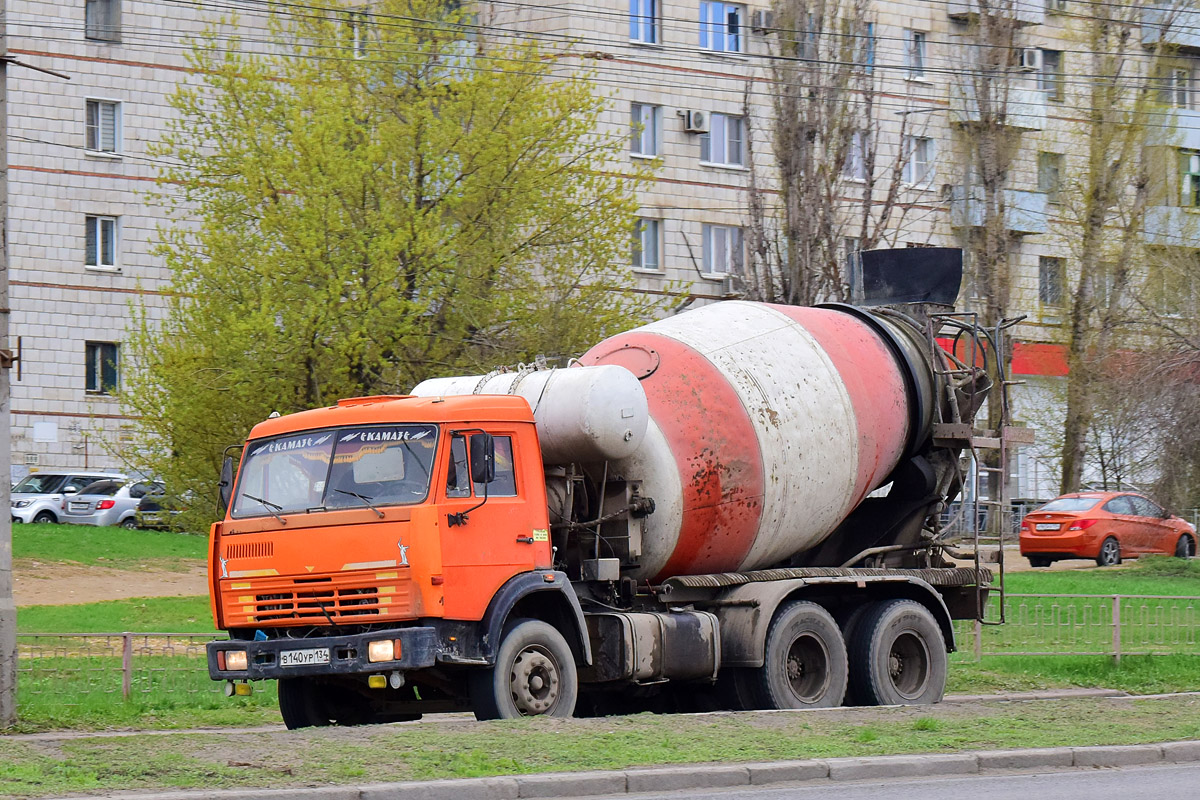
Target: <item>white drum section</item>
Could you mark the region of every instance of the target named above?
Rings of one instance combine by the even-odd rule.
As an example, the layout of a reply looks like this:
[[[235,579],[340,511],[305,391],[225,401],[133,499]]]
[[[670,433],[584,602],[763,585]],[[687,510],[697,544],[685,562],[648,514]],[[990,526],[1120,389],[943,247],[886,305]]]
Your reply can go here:
[[[433,379],[422,382],[410,392],[413,396],[432,397],[480,394],[491,395],[516,395],[525,398],[532,408],[545,464],[593,463],[628,457],[636,451],[644,439],[649,418],[647,398],[637,378],[625,368],[613,365],[539,370]]]

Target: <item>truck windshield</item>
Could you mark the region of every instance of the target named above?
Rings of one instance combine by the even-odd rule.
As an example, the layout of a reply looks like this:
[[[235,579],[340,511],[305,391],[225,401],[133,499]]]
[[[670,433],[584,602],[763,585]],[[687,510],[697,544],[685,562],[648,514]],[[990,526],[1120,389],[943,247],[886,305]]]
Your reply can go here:
[[[436,425],[378,425],[309,432],[249,443],[230,514],[235,518],[253,517],[340,508],[420,503],[428,495],[437,437]]]

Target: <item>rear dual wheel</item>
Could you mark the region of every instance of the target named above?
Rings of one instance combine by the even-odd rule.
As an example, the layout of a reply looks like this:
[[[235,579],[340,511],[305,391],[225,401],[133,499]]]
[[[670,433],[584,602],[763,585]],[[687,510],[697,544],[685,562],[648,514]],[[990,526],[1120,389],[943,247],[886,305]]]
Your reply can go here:
[[[855,701],[863,705],[915,705],[936,703],[943,698],[948,667],[947,651],[941,629],[933,615],[924,605],[911,600],[889,600],[872,604],[848,628],[848,648],[850,668],[850,683]]]

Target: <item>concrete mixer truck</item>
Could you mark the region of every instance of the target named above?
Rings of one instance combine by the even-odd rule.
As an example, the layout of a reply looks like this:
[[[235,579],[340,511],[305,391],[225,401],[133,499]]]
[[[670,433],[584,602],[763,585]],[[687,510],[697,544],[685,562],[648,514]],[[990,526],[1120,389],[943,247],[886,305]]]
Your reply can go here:
[[[213,617],[230,638],[207,645],[209,675],[233,694],[249,694],[255,681],[276,679],[282,718],[291,727],[414,719],[431,712],[472,710],[479,719],[660,710],[747,709],[937,702],[943,694],[954,619],[978,617],[991,584],[990,570],[951,564],[939,516],[963,485],[962,451],[972,446],[972,420],[992,382],[983,368],[935,344],[942,322],[844,305],[804,308],[727,300],[609,337],[563,369],[536,368],[426,381],[404,397],[364,397],[263,421],[253,428],[237,462],[227,457],[220,490],[227,512],[211,530],[210,579]],[[959,324],[958,342],[987,347],[978,330]]]

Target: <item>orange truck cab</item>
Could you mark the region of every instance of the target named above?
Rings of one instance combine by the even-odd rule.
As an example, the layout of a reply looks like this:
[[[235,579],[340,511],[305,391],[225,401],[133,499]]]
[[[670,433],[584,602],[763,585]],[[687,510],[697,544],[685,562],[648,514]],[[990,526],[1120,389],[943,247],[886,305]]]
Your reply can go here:
[[[235,688],[247,680],[280,679],[280,706],[289,725],[413,718],[412,703],[420,698],[423,709],[462,709],[465,698],[438,688],[455,682],[455,669],[492,663],[505,622],[515,613],[559,620],[572,660],[587,665],[591,657],[580,604],[566,575],[553,569],[545,486],[536,429],[528,402],[518,397],[480,396],[435,398],[379,397],[343,400],[338,405],[266,420],[253,429],[243,451],[225,518],[212,526],[209,576],[214,620],[231,638],[208,646],[209,674]],[[428,680],[415,686],[408,678],[416,673]]]

